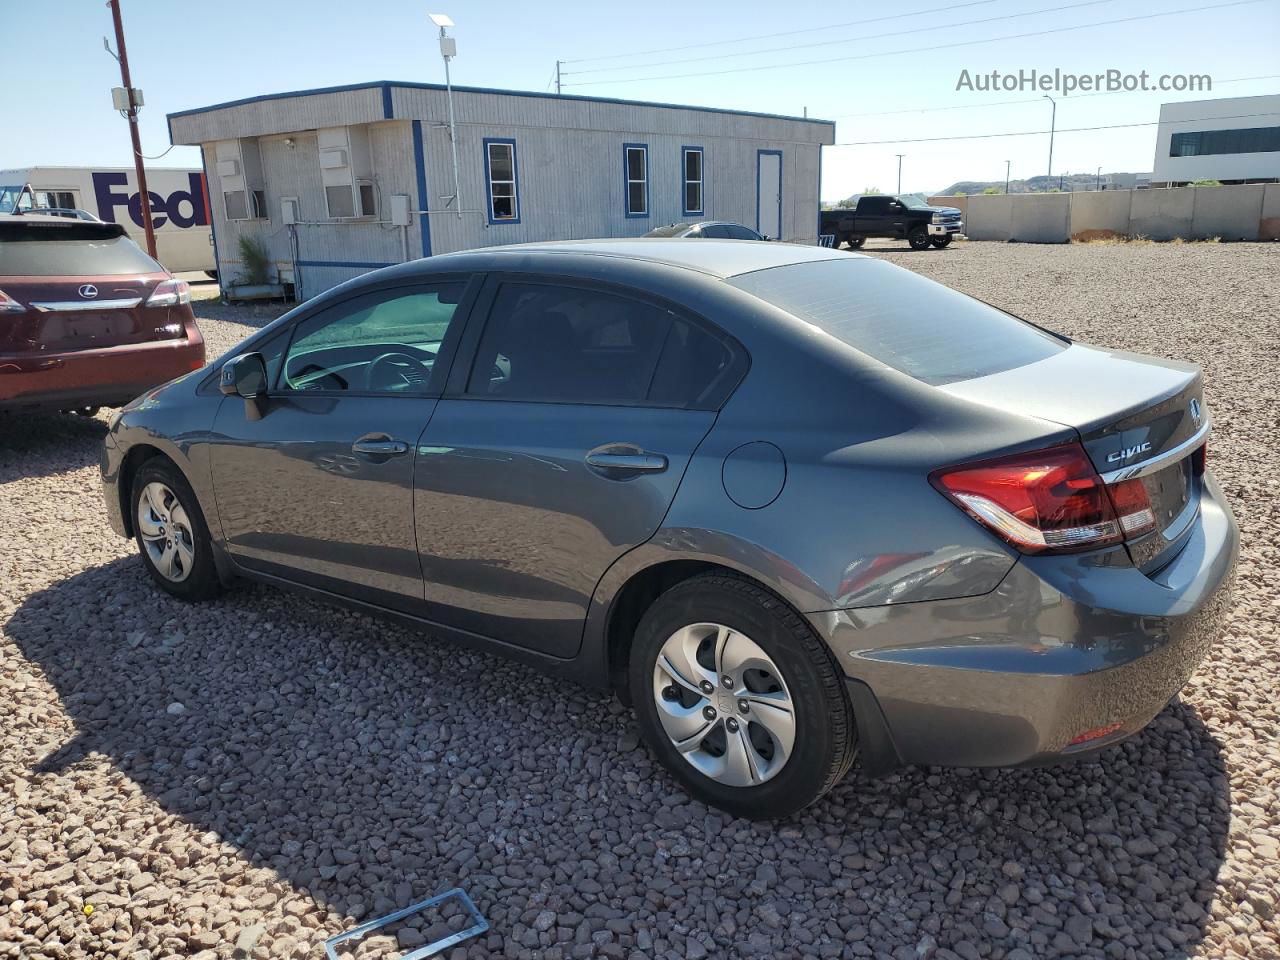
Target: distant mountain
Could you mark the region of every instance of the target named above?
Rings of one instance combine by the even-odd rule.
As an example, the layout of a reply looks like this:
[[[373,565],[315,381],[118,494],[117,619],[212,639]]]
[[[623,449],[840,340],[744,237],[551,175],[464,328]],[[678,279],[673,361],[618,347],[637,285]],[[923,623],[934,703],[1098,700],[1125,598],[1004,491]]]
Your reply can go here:
[[[1133,189],[1140,174],[1120,173],[1103,173],[1100,178],[1095,174],[1069,174],[1062,177],[1035,176],[1030,178],[1010,181],[1008,188],[1009,194],[1040,193],[1053,189],[1068,191],[1097,189],[1099,184],[1108,189]],[[994,181],[959,181],[933,195],[969,195],[982,194],[985,190],[993,188],[1001,193],[1005,190],[1004,180]]]

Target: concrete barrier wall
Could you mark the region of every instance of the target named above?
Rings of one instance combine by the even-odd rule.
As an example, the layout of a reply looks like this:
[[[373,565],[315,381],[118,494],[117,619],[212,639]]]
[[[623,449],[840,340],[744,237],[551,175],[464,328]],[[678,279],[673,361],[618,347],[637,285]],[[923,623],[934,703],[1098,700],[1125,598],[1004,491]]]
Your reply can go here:
[[[1115,191],[1074,192],[1070,194],[1070,233],[1073,238],[1090,231],[1100,231],[1123,235],[1128,235],[1131,210],[1132,191]]]
[[[1258,240],[1280,240],[1280,183],[1265,185],[1262,214],[1260,219]]]
[[[965,234],[972,239],[1006,241],[1011,238],[1012,222],[1012,209],[1015,201],[1022,198],[1002,195],[969,197],[968,213],[965,219]]]
[[[1105,231],[1120,235],[1158,240],[1220,238],[1227,241],[1280,239],[1280,184],[1245,184],[1232,186],[1143,190],[1001,195],[976,195],[968,197],[930,197],[931,204],[957,206],[964,211],[966,236],[976,240],[1058,243],[1091,231]]]
[[[1217,237],[1227,241],[1258,240],[1265,187],[1262,183],[1216,188],[1199,188],[1192,190],[1194,197],[1192,224],[1192,236],[1197,239]]]
[[[1045,193],[1013,198],[1010,239],[1019,242],[1044,243],[1064,243],[1070,240],[1070,193]]]
[[[1143,236],[1153,240],[1170,240],[1176,237],[1190,238],[1194,203],[1195,188],[1136,190],[1132,199],[1129,235]]]

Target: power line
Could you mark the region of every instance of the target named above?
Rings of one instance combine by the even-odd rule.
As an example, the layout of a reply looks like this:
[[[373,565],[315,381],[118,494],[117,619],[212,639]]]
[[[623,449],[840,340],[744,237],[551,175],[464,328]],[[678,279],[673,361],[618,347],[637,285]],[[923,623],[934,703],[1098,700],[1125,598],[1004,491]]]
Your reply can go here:
[[[997,106],[1042,103],[1043,97],[968,104],[956,104],[926,107],[917,107],[894,110],[830,116],[825,119],[836,120],[955,110],[987,108]],[[1082,99],[1102,96],[1129,95],[1146,92],[1150,94],[1180,92],[1176,91],[1134,90],[1118,90],[1070,95],[1066,102]],[[1220,79],[1212,81],[1217,85],[1280,78],[1280,74],[1249,77]]]
[[[684,79],[747,72],[753,72],[865,60],[902,54],[924,52],[1070,32],[1096,27],[1121,24],[1192,13],[1255,4],[1272,0],[1230,0],[1230,2],[1200,6],[1083,24],[988,38],[877,52],[858,55],[769,65],[756,65],[712,71],[705,71],[610,80],[585,81],[568,86],[602,85],[672,79]]]
[[[952,4],[906,13],[891,15],[868,19],[752,36],[734,39],[704,42],[619,54],[604,55],[596,57],[567,60],[561,61],[565,63],[583,63],[695,49],[796,35],[854,26],[863,26],[873,23],[893,20],[931,13],[944,12],[967,7],[990,4],[997,0],[971,0],[965,3]]]
[[[836,147],[919,143],[1001,138],[1049,134],[1050,129],[1039,130],[917,138],[847,142],[831,144]],[[1139,122],[1072,128],[1056,128],[1056,134],[1076,132],[1083,132],[1127,128],[1158,126],[1160,121]],[[1169,122],[1190,123],[1273,116],[1273,112],[1201,118],[1181,119]]]
[[[817,47],[858,43],[886,38],[1028,17],[1115,2],[1115,0],[1082,0],[1078,2],[1064,5],[977,19],[946,23],[835,40],[828,40],[746,51],[705,56],[698,59],[703,61],[764,54]],[[593,68],[587,70],[567,72],[563,75],[580,76],[584,74],[636,69],[636,65]],[[644,64],[646,68],[673,64],[693,62],[690,57]]]

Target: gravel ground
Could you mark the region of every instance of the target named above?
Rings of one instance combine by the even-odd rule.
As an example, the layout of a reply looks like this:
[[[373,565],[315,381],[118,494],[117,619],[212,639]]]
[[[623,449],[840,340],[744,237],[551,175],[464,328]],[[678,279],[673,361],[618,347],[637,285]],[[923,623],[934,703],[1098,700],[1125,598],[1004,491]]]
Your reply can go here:
[[[489,933],[450,950],[448,957],[843,957],[946,958],[1280,956],[1277,653],[1280,586],[1280,245],[1028,246],[960,243],[937,253],[878,246],[874,252],[1083,340],[1200,361],[1217,426],[1210,459],[1236,509],[1245,539],[1234,614],[1218,646],[1184,692],[1141,736],[1077,767],[1010,771],[912,769],[873,784],[851,778],[797,819],[772,825],[738,821],[686,799],[638,744],[629,714],[610,698],[271,589],[245,586],[209,605],[185,606],[151,588],[130,546],[104,523],[95,466],[106,416],[0,419],[0,957],[319,958],[322,938],[457,884],[467,888],[492,926]],[[238,310],[199,304],[212,356],[279,309]],[[407,928],[360,953],[381,956],[458,922],[437,917],[433,928]]]

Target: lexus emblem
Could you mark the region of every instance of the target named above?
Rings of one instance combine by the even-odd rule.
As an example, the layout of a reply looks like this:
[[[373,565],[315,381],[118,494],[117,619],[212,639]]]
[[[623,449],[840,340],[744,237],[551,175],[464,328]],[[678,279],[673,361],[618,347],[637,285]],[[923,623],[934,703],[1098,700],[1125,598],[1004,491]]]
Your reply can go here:
[[[1201,425],[1202,417],[1201,405],[1199,399],[1192,397],[1189,403],[1189,410],[1194,426],[1198,428]]]
[[[98,290],[96,286],[92,284],[83,284],[78,288],[78,292],[81,297],[87,299],[97,298]]]

